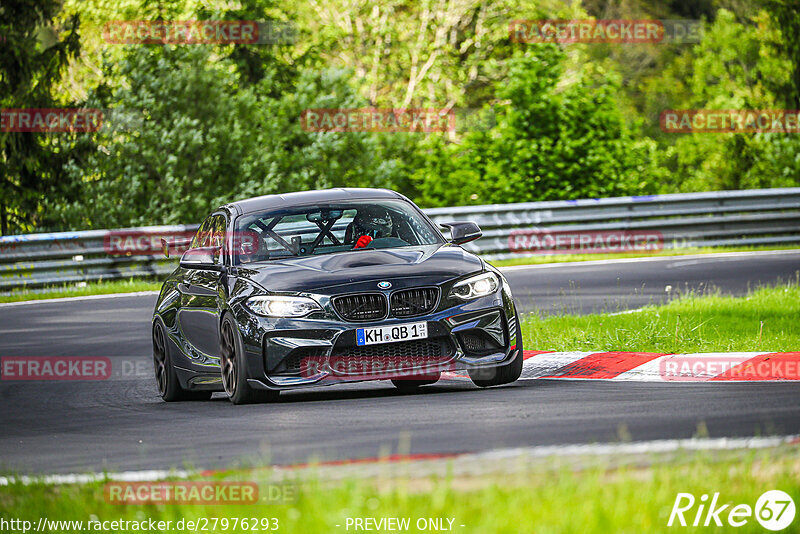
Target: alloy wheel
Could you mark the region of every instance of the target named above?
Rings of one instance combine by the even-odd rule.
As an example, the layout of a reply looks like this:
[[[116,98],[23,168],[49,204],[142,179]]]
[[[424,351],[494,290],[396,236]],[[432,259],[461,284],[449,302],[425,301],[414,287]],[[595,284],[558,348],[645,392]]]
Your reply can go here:
[[[155,375],[159,392],[162,396],[166,395],[168,378],[167,373],[166,346],[163,329],[160,324],[156,324],[153,337],[153,348]]]
[[[224,321],[222,325],[221,348],[220,360],[222,380],[225,391],[231,398],[236,392],[238,371],[236,365],[236,347],[234,335],[230,321]]]

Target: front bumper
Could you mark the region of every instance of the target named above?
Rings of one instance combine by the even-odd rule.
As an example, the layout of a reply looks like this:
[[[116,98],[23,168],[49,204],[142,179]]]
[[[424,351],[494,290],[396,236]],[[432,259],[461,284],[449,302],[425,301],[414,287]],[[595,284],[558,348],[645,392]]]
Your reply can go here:
[[[488,368],[504,364],[518,356],[516,349],[516,314],[510,292],[500,287],[496,293],[464,303],[439,309],[427,315],[407,318],[389,318],[374,322],[354,323],[341,320],[329,313],[320,318],[280,319],[257,316],[240,303],[233,309],[243,340],[250,386],[255,388],[280,390],[341,383],[428,375],[444,371],[462,371],[472,368]],[[358,347],[355,342],[357,328],[398,325],[427,322],[428,338],[419,343],[407,341]],[[325,309],[329,304],[324,297],[317,297]]]

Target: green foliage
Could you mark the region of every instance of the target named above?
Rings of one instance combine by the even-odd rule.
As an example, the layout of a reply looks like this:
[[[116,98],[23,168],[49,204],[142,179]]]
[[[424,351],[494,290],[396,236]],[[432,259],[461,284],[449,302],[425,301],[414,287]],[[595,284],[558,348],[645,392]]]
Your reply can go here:
[[[647,193],[653,190],[653,179],[658,173],[652,143],[635,141],[613,99],[619,85],[610,78],[612,73],[583,71],[573,75],[575,82],[564,80],[565,52],[555,45],[542,45],[510,59],[508,80],[498,92],[505,104],[493,108],[498,115],[498,126],[488,131],[467,134],[462,144],[435,144],[432,149],[438,155],[416,174],[422,202],[428,205],[452,205],[468,203],[496,203],[559,199],[591,198]]]
[[[242,46],[226,45],[218,47],[218,53],[230,60],[236,69],[238,81],[244,85],[253,85],[268,77],[271,81],[268,96],[278,98],[286,91],[290,89],[299,72],[299,66],[309,63],[315,56],[315,49],[293,52],[291,42],[278,42],[267,46]],[[211,9],[210,4],[201,4],[192,18],[199,20],[255,21],[280,27],[290,24],[289,16],[281,10],[275,0],[252,0],[233,6],[227,3],[222,10]]]
[[[303,70],[296,83],[278,100],[264,98],[259,101],[258,127],[263,133],[260,149],[269,163],[264,174],[245,175],[237,190],[238,196],[250,196],[263,190],[263,183],[269,184],[270,192],[278,192],[335,187],[383,187],[397,180],[399,161],[384,155],[384,144],[391,146],[392,140],[365,133],[317,133],[303,130],[300,119],[304,110],[319,108],[361,108],[366,104],[351,86],[352,72],[340,69],[326,69],[321,71]],[[269,79],[260,83],[257,89],[260,94],[268,94]]]
[[[782,51],[791,66],[791,74],[789,82],[778,92],[784,97],[786,108],[791,109],[800,109],[800,10],[795,0],[763,0],[764,6],[770,15],[771,19],[780,31],[782,38],[782,49],[775,49],[778,56]]]
[[[753,109],[800,107],[800,21],[794,0],[761,0],[756,4],[732,1],[673,2],[668,6],[637,0],[615,3],[586,0],[568,5],[558,0],[432,2],[323,0],[289,7],[272,0],[221,1],[77,0],[51,1],[9,0],[0,11],[0,26],[9,39],[0,43],[0,104],[3,108],[81,105],[105,109],[107,125],[97,134],[23,134],[0,132],[0,211],[16,231],[196,222],[216,205],[246,196],[325,187],[362,186],[394,188],[426,206],[492,203],[758,187],[800,185],[800,136],[780,134],[673,134],[660,131],[657,118],[663,109]],[[585,18],[588,13],[599,18],[705,17],[705,35],[699,44],[550,45],[513,43],[508,34],[511,19]],[[296,24],[297,42],[266,45],[109,45],[99,31],[108,20],[177,19],[251,20]],[[458,124],[455,134],[324,133],[304,131],[299,118],[308,108],[360,108],[369,106],[480,110],[495,117],[492,125]]]
[[[707,26],[703,40],[684,55],[678,58],[660,75],[649,80],[647,88],[654,101],[662,104],[664,109],[774,109],[783,107],[783,99],[775,92],[780,88],[785,89],[790,82],[791,62],[787,57],[774,53],[775,48],[782,46],[781,34],[771,24],[766,13],[760,12],[740,22],[735,13],[723,9],[718,12],[715,21]],[[800,185],[800,163],[797,159],[800,143],[796,134],[768,133],[700,133],[696,134],[667,134],[661,142],[674,144],[671,159],[666,162],[674,172],[663,191],[687,191],[776,187]]]
[[[71,104],[55,95],[53,89],[70,59],[79,53],[78,20],[75,16],[64,23],[63,35],[59,37],[45,30],[55,18],[60,3],[55,0],[4,0],[0,12],[0,109],[52,108]],[[71,192],[64,182],[64,167],[71,157],[85,147],[73,134],[46,135],[30,133],[0,131],[0,233],[6,234],[11,230],[17,232],[29,230],[41,222],[39,199],[44,196],[69,196]]]
[[[107,78],[126,80],[126,84],[116,88],[101,86],[90,97],[90,104],[110,110],[107,123],[97,137],[98,149],[83,161],[68,167],[74,180],[82,182],[86,196],[73,204],[60,204],[57,199],[46,201],[53,226],[111,227],[196,222],[217,206],[238,198],[296,190],[343,186],[380,186],[394,181],[398,162],[383,157],[379,139],[368,134],[314,133],[301,130],[300,115],[307,108],[361,107],[364,103],[349,85],[350,74],[342,70],[303,71],[295,84],[278,99],[269,98],[277,82],[267,73],[256,86],[238,88],[235,64],[227,60],[211,61],[211,47],[148,46],[131,48],[120,63],[108,67]]]
[[[507,59],[521,46],[509,40],[509,22],[516,19],[541,18],[578,18],[582,12],[579,5],[570,6],[560,0],[461,0],[457,2],[441,2],[433,0],[386,0],[379,2],[368,0],[320,0],[306,3],[299,9],[298,21],[305,30],[304,37],[317,43],[323,60],[352,70],[362,83],[362,95],[373,105],[379,107],[429,107],[442,108],[446,106],[478,107],[494,98],[496,88],[508,77]]]
[[[231,92],[236,79],[224,64],[209,62],[209,49],[200,46],[190,47],[146,46],[132,48],[120,63],[110,68],[109,77],[125,79],[126,85],[117,88],[99,87],[90,98],[90,104],[109,110],[106,123],[97,137],[98,149],[78,165],[69,167],[73,178],[82,182],[86,196],[82,201],[63,207],[56,204],[49,211],[54,214],[60,211],[63,222],[79,221],[81,226],[107,227],[193,221],[212,208],[209,199],[235,186],[242,175],[263,171],[264,163],[259,153],[260,138],[253,136],[253,129],[245,121],[257,112],[258,106],[252,92]]]

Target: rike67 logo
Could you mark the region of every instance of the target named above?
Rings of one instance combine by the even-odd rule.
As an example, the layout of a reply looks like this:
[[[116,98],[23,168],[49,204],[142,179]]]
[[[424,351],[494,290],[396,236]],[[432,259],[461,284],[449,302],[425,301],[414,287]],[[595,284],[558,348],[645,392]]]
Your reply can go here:
[[[670,514],[667,526],[695,526],[740,527],[745,525],[754,517],[759,524],[764,528],[771,531],[778,531],[786,529],[794,520],[796,511],[795,504],[791,496],[780,490],[770,490],[760,495],[753,508],[748,504],[735,504],[720,500],[720,493],[715,492],[709,501],[709,494],[703,494],[698,500],[692,493],[678,493]]]

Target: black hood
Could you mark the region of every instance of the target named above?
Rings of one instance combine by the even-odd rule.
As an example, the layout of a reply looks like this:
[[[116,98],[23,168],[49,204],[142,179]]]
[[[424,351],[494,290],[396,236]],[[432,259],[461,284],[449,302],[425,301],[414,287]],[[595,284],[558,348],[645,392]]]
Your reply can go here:
[[[337,286],[376,281],[416,278],[415,285],[436,284],[481,270],[483,265],[479,258],[456,245],[434,245],[375,250],[362,250],[313,256],[298,257],[248,264],[239,269],[239,274],[272,292],[294,292],[311,291],[327,293],[326,288],[335,292]]]

